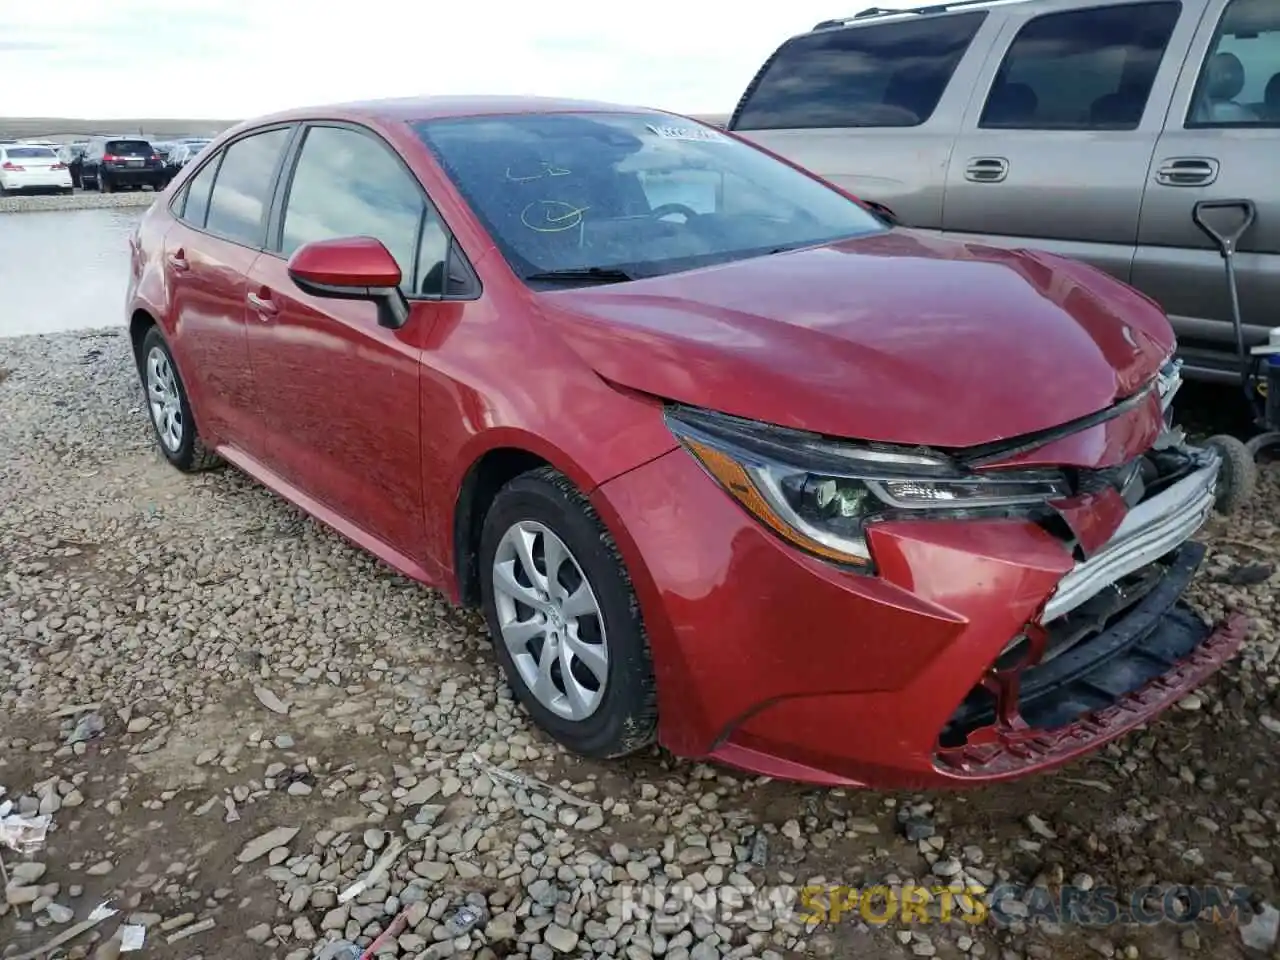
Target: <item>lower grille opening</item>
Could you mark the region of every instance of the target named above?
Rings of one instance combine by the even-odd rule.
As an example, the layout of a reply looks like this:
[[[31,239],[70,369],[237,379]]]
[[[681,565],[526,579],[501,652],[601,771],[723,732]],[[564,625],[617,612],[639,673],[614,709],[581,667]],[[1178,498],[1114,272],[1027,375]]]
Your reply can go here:
[[[1000,726],[1049,730],[1062,727],[1110,705],[1148,683],[1194,651],[1209,636],[1210,629],[1180,598],[1204,555],[1204,546],[1188,541],[1178,549],[1117,582],[1070,613],[1041,628],[1041,637],[1031,633],[1010,645],[954,713],[938,738],[940,748],[964,747],[981,730]]]

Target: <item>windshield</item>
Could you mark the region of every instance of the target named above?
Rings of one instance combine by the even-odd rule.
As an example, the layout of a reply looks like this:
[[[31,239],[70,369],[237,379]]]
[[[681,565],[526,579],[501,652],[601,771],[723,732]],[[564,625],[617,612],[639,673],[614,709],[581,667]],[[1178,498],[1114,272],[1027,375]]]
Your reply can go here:
[[[8,147],[4,148],[8,157],[14,159],[56,159],[53,150],[47,147],[37,146],[27,146],[25,147]]]
[[[613,271],[576,278],[582,282],[650,276],[882,231],[886,227],[871,214],[830,187],[711,127],[659,114],[568,113],[473,117],[419,122],[415,126],[515,271],[523,277],[597,268]]]

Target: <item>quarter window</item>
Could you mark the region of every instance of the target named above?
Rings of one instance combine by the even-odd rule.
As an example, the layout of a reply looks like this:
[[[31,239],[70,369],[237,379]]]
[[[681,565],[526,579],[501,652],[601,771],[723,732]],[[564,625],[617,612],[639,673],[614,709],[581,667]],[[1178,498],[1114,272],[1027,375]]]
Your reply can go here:
[[[848,127],[909,127],[924,123],[931,116],[955,70],[987,14],[981,11],[963,14],[929,17],[880,25],[822,29],[787,41],[774,55],[747,92],[730,129],[755,130]]]
[[[340,237],[371,236],[383,243],[401,268],[403,291],[409,295],[443,293],[449,238],[439,218],[427,203],[421,187],[387,147],[370,136],[347,128],[318,126],[308,131],[293,175],[283,218],[280,251],[287,257],[304,243]]]
[[[221,157],[214,157],[187,183],[182,219],[194,227],[204,229],[211,191]]]
[[[1019,31],[1001,65],[979,121],[982,128],[1044,130],[1135,130],[1141,119],[1167,45],[1182,9],[1179,2],[1154,2],[1101,7],[1044,15],[1031,20]]]
[[[236,141],[226,148],[209,200],[206,227],[210,231],[237,242],[257,247],[262,243],[265,229],[265,214],[269,204],[275,169],[289,136],[287,127],[249,136]]]
[[[1238,126],[1280,126],[1280,5],[1274,0],[1232,0],[1224,12],[1208,56],[1201,70],[1187,125],[1193,127]]]

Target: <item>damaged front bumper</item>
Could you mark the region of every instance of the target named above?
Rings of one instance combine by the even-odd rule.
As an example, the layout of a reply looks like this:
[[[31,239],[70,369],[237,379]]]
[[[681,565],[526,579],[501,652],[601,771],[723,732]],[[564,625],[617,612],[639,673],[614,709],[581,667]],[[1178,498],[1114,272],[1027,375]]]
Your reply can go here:
[[[937,763],[953,776],[986,780],[1015,774],[1026,767],[1044,767],[1100,745],[1145,722],[1190,692],[1238,652],[1248,623],[1241,615],[1211,629],[1180,599],[1203,557],[1204,547],[1188,541],[1161,561],[1142,597],[1126,605],[1122,594],[1096,596],[1044,628],[1039,655],[1032,650],[1024,662],[991,670],[957,710],[942,733]],[[1056,639],[1068,649],[1046,658]],[[1083,642],[1067,643],[1072,633],[1088,635]]]
[[[876,576],[850,573],[786,545],[729,499],[684,450],[676,450],[602,486],[592,499],[616,536],[642,606],[658,683],[660,740],[678,755],[710,758],[760,774],[820,784],[912,789],[963,786],[1020,777],[1060,765],[1151,719],[1208,677],[1240,648],[1247,624],[1240,617],[1209,627],[1181,599],[1205,551],[1191,540],[1213,508],[1219,469],[1218,455],[1164,437],[1134,473],[1129,464],[1082,470],[1098,483],[1064,506],[1055,523],[1024,518],[892,519],[867,528]],[[1132,426],[1113,420],[1051,443],[1098,450],[1106,437],[1135,437]],[[1131,408],[1133,420],[1149,425],[1150,409]]]
[[[1102,744],[1151,718],[1205,680],[1240,649],[1248,622],[1238,615],[1212,629],[1181,600],[1204,555],[1206,548],[1190,540],[1213,511],[1221,464],[1216,452],[1166,442],[1165,449],[1189,464],[1184,474],[1132,506],[1110,539],[1064,574],[1040,614],[1004,651],[952,715],[939,737],[938,765],[955,777],[984,779],[1005,776],[1030,766],[1041,767]]]

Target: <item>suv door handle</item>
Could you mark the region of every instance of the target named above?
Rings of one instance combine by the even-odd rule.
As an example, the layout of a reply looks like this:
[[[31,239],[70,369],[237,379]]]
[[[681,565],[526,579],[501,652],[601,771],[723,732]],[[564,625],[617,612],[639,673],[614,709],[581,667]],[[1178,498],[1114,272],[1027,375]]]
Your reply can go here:
[[[1003,181],[1006,177],[1009,170],[1009,163],[1005,158],[991,157],[971,158],[967,163],[964,174],[966,179],[972,182],[987,183],[995,183]]]
[[[278,312],[278,308],[271,300],[269,294],[265,295],[260,295],[249,291],[246,296],[247,301],[250,307],[264,320],[274,317]]]
[[[1171,158],[1162,162],[1156,173],[1156,181],[1162,185],[1175,186],[1206,186],[1215,182],[1220,168],[1219,162],[1212,158]]]
[[[185,253],[181,248],[174,253],[169,255],[167,259],[171,267],[178,272],[186,272],[189,268],[189,264],[185,257]]]

